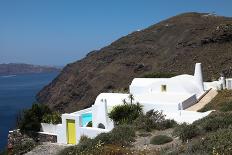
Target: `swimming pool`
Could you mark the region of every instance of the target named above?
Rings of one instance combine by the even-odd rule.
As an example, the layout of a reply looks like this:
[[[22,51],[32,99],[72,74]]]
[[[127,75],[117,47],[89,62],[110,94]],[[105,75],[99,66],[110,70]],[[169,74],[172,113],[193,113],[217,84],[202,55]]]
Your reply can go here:
[[[85,126],[91,121],[92,121],[92,113],[84,113],[86,114],[82,114],[82,126],[86,127]]]

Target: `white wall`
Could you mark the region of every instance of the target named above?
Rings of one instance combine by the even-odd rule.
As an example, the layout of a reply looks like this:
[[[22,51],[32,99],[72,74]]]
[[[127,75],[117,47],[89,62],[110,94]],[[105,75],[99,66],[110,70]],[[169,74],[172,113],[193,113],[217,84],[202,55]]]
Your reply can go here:
[[[180,124],[186,122],[184,123],[188,123],[190,124],[197,120],[201,119],[201,118],[205,117],[211,113],[212,111],[203,112],[202,114],[202,112],[188,111],[184,110],[180,110],[180,111],[173,113],[168,113],[164,112],[164,114],[167,116],[164,118],[169,119],[174,119],[176,122]]]
[[[62,117],[62,122],[61,126],[58,127],[57,138],[58,143],[68,144],[67,143],[67,119],[74,120],[75,120],[76,135],[76,139],[78,139],[79,138],[78,133],[78,132],[77,128],[81,127],[81,121],[82,123],[81,116],[77,114],[63,114]]]
[[[76,114],[80,115],[86,113],[88,113],[92,111],[92,108],[88,108],[81,110],[71,113],[72,114]]]
[[[81,136],[85,135],[86,136],[90,138],[95,138],[98,134],[102,133],[106,133],[110,131],[111,130],[103,129],[96,128],[86,127],[78,127],[76,130],[78,135],[77,142],[79,142]]]
[[[221,82],[217,81],[214,81],[210,82],[204,82],[204,89],[207,90],[211,89],[216,90],[222,90],[223,87]]]
[[[41,132],[47,133],[50,134],[57,134],[58,130],[58,128],[59,124],[55,124],[41,123]]]
[[[101,123],[106,127],[104,128],[110,130],[113,129],[114,126],[113,123],[108,116],[108,112],[107,107],[108,109],[107,104],[107,102],[104,103],[95,105],[92,106],[92,118],[93,126],[94,128],[98,128],[98,125]]]
[[[232,79],[226,79],[226,89],[227,89],[231,90],[232,88]]]

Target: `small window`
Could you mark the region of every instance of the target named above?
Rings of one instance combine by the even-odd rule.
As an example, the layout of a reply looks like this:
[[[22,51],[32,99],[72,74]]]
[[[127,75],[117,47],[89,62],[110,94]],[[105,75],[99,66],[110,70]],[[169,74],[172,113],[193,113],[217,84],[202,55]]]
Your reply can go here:
[[[165,85],[161,85],[161,92],[166,92],[167,90],[167,86]]]
[[[101,122],[99,125],[98,123],[98,128],[105,129],[105,127]]]

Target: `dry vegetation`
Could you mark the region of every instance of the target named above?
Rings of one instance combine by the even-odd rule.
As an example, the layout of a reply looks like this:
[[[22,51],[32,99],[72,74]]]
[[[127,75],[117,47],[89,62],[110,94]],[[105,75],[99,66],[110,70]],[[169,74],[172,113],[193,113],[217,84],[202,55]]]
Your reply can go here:
[[[221,90],[223,91],[219,91],[219,92],[215,98],[209,103],[206,106],[199,110],[199,111],[204,112],[210,110],[217,110],[225,112],[228,111],[232,111],[232,91],[230,90]]]

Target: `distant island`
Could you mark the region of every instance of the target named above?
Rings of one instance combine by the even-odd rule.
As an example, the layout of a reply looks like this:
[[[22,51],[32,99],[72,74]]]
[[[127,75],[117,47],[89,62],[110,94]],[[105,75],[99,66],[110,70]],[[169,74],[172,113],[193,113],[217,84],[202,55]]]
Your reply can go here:
[[[0,64],[0,75],[15,75],[19,74],[36,73],[42,73],[57,72],[61,70],[61,68],[60,67],[46,66],[36,65],[20,63],[10,63],[6,64]]]

